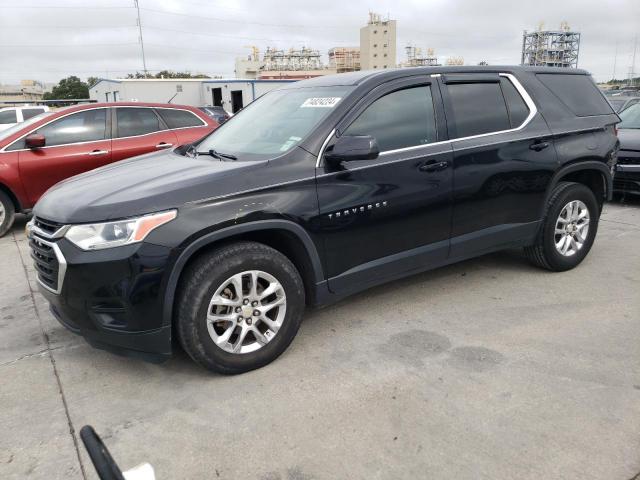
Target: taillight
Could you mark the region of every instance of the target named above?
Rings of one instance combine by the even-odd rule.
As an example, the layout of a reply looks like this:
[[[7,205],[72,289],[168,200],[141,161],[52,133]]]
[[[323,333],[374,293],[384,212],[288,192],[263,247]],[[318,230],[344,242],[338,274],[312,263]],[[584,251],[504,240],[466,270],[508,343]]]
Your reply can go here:
[[[618,130],[617,125],[614,125],[614,132],[617,137],[618,135]]]

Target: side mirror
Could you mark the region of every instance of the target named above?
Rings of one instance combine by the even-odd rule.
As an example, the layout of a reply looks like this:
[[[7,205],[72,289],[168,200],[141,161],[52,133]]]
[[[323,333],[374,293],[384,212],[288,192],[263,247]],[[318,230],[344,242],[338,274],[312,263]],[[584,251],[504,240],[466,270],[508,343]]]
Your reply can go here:
[[[25,144],[27,148],[32,149],[41,148],[45,146],[46,142],[45,136],[41,134],[30,134],[25,139]]]
[[[347,136],[339,137],[333,146],[325,152],[324,157],[330,164],[338,164],[344,161],[367,160],[372,160],[378,158],[380,152],[379,147],[375,138],[368,135],[360,136]]]

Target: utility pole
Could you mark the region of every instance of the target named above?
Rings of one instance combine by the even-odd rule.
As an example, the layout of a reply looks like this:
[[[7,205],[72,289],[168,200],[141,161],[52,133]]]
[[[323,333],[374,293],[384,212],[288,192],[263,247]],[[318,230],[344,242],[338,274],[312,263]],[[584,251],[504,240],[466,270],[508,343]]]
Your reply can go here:
[[[616,39],[615,50],[613,68],[613,73],[612,80],[615,81],[616,77],[617,56],[618,54],[618,42]]]
[[[634,77],[635,73],[636,54],[637,52],[637,36],[636,34],[634,41],[634,48],[632,58],[632,62],[630,76],[630,84],[632,87],[635,83]]]
[[[141,52],[142,56],[143,68],[145,79],[148,75],[148,71],[147,71],[144,47],[142,28],[141,22],[139,2],[138,0],[133,0],[137,11],[137,23],[139,30],[139,39],[141,46]]]

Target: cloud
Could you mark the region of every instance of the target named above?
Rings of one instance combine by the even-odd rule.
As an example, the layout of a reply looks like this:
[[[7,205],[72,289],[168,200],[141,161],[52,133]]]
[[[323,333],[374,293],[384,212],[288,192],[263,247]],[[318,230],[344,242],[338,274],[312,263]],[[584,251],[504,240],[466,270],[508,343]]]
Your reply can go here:
[[[306,45],[320,50],[325,59],[329,47],[359,45],[359,28],[366,23],[368,10],[373,10],[398,20],[398,61],[405,59],[404,48],[409,42],[424,48],[434,48],[438,57],[462,56],[469,65],[485,60],[491,64],[519,64],[523,30],[534,30],[541,21],[549,28],[558,28],[561,21],[567,21],[572,28],[581,32],[580,66],[592,72],[599,81],[612,77],[617,44],[616,77],[625,78],[629,70],[634,37],[640,28],[640,3],[636,0],[563,0],[510,1],[502,0],[412,0],[352,2],[341,0],[263,0],[259,2],[244,0],[140,0],[147,69],[154,71],[165,69],[196,72],[232,77],[235,57],[249,54],[248,46],[287,48]],[[115,77],[142,70],[142,64],[136,13],[132,0],[90,1],[70,0],[4,0],[0,8],[0,83],[11,83],[27,77],[52,82],[71,74],[81,76]],[[640,70],[640,51],[637,56],[636,72]]]

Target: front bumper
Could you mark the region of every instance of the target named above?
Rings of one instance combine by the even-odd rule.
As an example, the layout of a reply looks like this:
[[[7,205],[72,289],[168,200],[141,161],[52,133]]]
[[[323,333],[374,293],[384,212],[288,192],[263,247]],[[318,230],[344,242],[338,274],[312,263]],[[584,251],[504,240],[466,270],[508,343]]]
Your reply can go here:
[[[169,248],[143,242],[136,244],[91,252],[83,251],[65,239],[42,238],[32,233],[30,239],[48,243],[55,252],[59,265],[56,272],[63,272],[56,276],[57,282],[54,289],[39,263],[38,255],[34,257],[40,290],[50,304],[51,311],[61,324],[73,332],[82,336],[93,346],[120,354],[139,357],[152,361],[161,361],[171,356],[171,325],[163,323],[162,306],[165,272],[171,253]],[[32,253],[37,253],[32,246]]]
[[[618,164],[616,167],[616,172],[614,177],[613,188],[614,192],[618,193],[640,195],[640,164]]]

